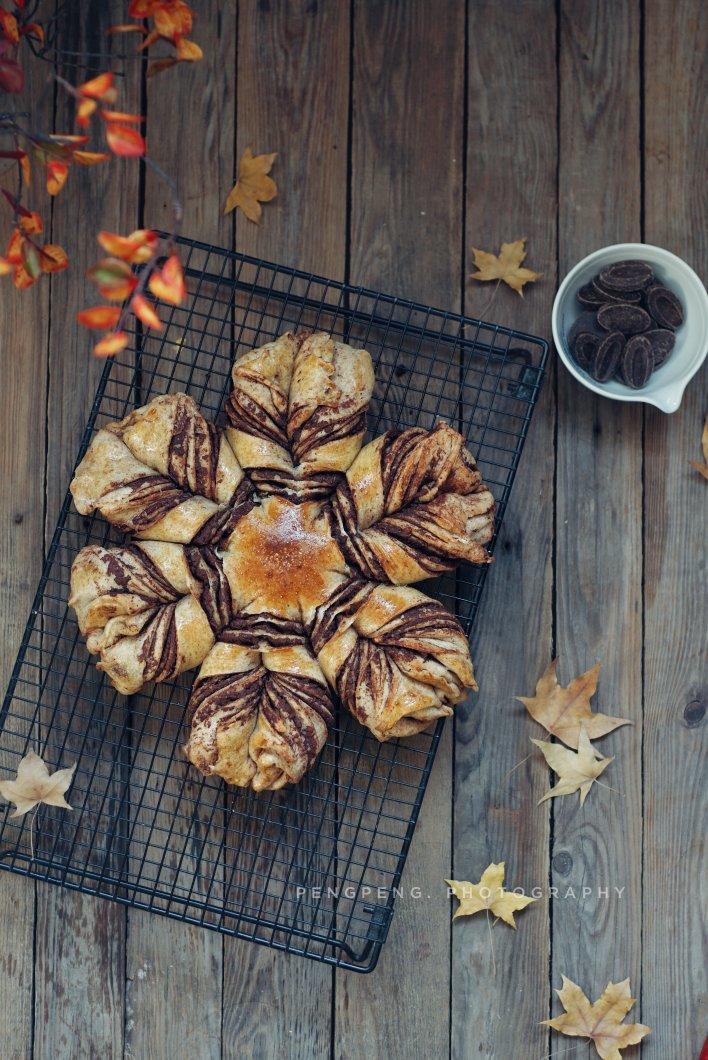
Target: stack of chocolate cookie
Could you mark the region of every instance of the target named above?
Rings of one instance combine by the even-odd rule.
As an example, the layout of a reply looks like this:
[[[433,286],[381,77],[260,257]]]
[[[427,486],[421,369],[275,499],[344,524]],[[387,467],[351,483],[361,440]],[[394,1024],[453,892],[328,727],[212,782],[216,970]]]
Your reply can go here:
[[[657,281],[649,264],[638,260],[625,260],[608,265],[578,291],[577,296],[584,309],[569,331],[568,340],[570,351],[577,364],[599,382],[607,382],[614,377],[631,388],[638,389],[646,385],[655,369],[664,363],[673,351],[676,331],[684,322],[683,305],[675,293]]]

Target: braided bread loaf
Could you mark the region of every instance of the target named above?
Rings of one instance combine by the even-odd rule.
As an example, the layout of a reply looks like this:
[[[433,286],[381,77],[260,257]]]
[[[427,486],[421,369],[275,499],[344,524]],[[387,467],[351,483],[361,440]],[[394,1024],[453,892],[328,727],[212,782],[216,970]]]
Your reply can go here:
[[[374,382],[370,357],[365,350],[357,350],[323,333],[295,335],[289,331],[278,339],[237,359],[232,372],[233,390],[226,407],[231,426],[226,432],[240,463],[262,494],[275,493],[293,500],[312,500],[328,496],[337,480],[337,472],[345,471],[359,451],[365,432],[367,408]]]
[[[347,709],[381,741],[396,737],[409,736],[427,729],[438,718],[450,715],[454,705],[462,700],[470,688],[477,689],[465,634],[458,621],[440,604],[412,588],[348,581],[329,600],[317,609],[311,635],[318,661],[325,675]]]
[[[493,535],[494,498],[485,486],[472,456],[464,449],[462,436],[444,423],[430,431],[414,428],[385,434],[363,448],[352,464],[332,499],[333,534],[350,565],[363,577],[405,585],[451,569],[462,559],[475,563],[487,563],[490,559],[485,547]]]
[[[204,419],[192,398],[182,394],[160,396],[120,421],[109,425],[98,432],[77,469],[70,488],[77,508],[84,516],[98,510],[113,525],[140,538],[207,545],[223,541],[245,510],[253,506],[252,488],[243,473],[225,435]]]
[[[323,673],[308,648],[305,630],[297,622],[272,616],[242,614],[223,632],[204,662],[195,683],[189,705],[191,732],[184,751],[191,762],[206,775],[217,774],[229,783],[252,788],[256,791],[276,789],[300,780],[319,755],[333,719],[333,704]]]

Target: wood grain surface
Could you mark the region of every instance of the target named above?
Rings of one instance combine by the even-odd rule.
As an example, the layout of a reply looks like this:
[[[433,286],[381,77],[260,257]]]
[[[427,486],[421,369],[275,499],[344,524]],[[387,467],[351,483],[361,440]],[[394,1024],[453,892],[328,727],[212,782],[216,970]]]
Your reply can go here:
[[[488,863],[505,861],[507,886],[544,887],[549,875],[549,810],[536,805],[539,795],[529,739],[530,726],[515,698],[547,663],[552,649],[552,571],[555,398],[553,371],[543,391],[517,477],[472,640],[481,693],[455,719],[455,769],[453,878],[477,880]],[[497,251],[499,243],[526,236],[533,266],[544,262],[544,283],[523,299],[510,290],[479,283],[465,285],[465,311],[539,334],[545,334],[555,285],[557,140],[556,135],[557,86],[554,51],[547,46],[557,33],[555,5],[544,0],[520,5],[518,16],[505,26],[503,46],[495,2],[471,5],[468,33],[468,97],[465,274],[472,272],[472,246]],[[501,925],[471,932],[465,920],[453,924],[451,1040],[453,1055],[496,1058],[513,1055],[518,1048],[520,1022],[529,1028],[529,1055],[541,1057],[548,1048],[537,1017],[548,1005],[549,947],[549,906],[545,897],[524,914],[523,924],[515,934]],[[477,1018],[470,1018],[470,997],[475,995]],[[523,179],[519,179],[518,159],[523,159]]]
[[[706,1031],[706,962],[701,943],[705,931],[706,873],[698,871],[708,830],[704,804],[697,797],[706,779],[705,732],[707,643],[705,545],[708,493],[705,482],[685,461],[698,458],[702,423],[708,412],[705,369],[688,388],[679,413],[667,417],[652,408],[646,415],[644,526],[644,776],[642,990],[642,1017],[655,1027],[652,1056],[670,1055],[678,1042],[687,1057],[699,1055]],[[645,240],[674,251],[705,277],[707,255],[705,173],[707,122],[705,85],[707,20],[705,6],[692,0],[679,5],[653,0],[647,5],[644,42],[646,67],[645,126]]]
[[[556,497],[556,652],[561,660],[561,676],[567,679],[601,661],[602,667],[595,709],[633,719],[634,726],[618,730],[602,741],[602,753],[617,757],[602,779],[606,782],[582,808],[577,798],[555,799],[552,808],[552,881],[560,895],[551,905],[551,987],[560,988],[563,974],[578,982],[594,999],[608,983],[630,977],[634,991],[640,990],[642,913],[641,867],[642,585],[642,406],[604,400],[578,388],[567,372],[559,365]],[[562,3],[560,32],[559,275],[597,246],[641,240],[641,191],[639,3],[582,2]],[[548,771],[542,762],[535,773],[540,791]],[[574,1056],[592,1057],[593,1046],[581,1044]],[[552,1014],[560,1010],[554,997]]]
[[[654,1028],[640,1053],[661,1060],[696,1060],[704,1033],[705,966],[699,889],[706,819],[700,793],[705,770],[705,484],[693,470],[706,408],[705,370],[694,379],[677,414],[602,400],[579,387],[552,357],[471,641],[480,690],[447,724],[409,856],[394,920],[377,969],[368,977],[340,971],[143,912],[0,873],[0,1058],[338,1060],[592,1057],[591,1046],[546,1032],[538,1021],[560,1010],[553,991],[567,974],[595,998],[609,981],[631,976],[636,1018]],[[150,154],[179,180],[185,235],[546,335],[557,282],[580,257],[607,243],[640,239],[666,247],[706,272],[705,12],[698,0],[539,0],[444,2],[437,0],[242,0],[238,5],[199,0],[193,35],[205,57],[145,83],[139,63],[121,81],[121,104],[144,109]],[[155,175],[128,162],[74,172],[51,208],[38,182],[34,193],[55,241],[70,249],[72,269],[21,294],[2,280],[0,556],[1,673],[7,681],[101,367],[90,356],[91,338],[72,323],[77,308],[92,303],[83,270],[98,257],[95,230],[128,231],[138,223],[169,227],[169,197]],[[576,796],[536,806],[552,778],[528,740],[542,734],[513,696],[528,693],[554,654],[564,681],[599,660],[603,663],[595,708],[634,721],[601,741],[602,752],[617,757],[581,809]],[[541,899],[519,917],[517,932],[476,919],[452,923],[444,878],[476,879],[489,861],[506,861],[508,884],[540,888]],[[273,172],[281,190],[257,226],[222,210],[240,155],[246,146],[279,153]],[[523,296],[470,281],[473,246],[488,250],[526,236],[530,266],[544,274]],[[123,1],[76,0],[81,14],[63,27],[65,47],[102,48],[106,26],[126,19]],[[26,63],[34,124],[67,132],[73,110],[53,89],[47,65]],[[214,881],[222,886],[228,855]]]

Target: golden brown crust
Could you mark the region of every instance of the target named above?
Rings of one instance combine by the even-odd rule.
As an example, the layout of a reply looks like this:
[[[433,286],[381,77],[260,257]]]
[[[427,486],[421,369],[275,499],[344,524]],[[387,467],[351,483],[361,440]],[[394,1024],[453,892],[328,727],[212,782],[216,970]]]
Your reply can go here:
[[[254,611],[272,612],[290,617],[299,617],[304,610],[315,606],[326,596],[332,573],[347,570],[340,550],[330,536],[328,521],[317,503],[294,504],[277,496],[268,496],[240,521],[228,543],[228,551],[224,562],[233,597],[241,608],[248,607]]]

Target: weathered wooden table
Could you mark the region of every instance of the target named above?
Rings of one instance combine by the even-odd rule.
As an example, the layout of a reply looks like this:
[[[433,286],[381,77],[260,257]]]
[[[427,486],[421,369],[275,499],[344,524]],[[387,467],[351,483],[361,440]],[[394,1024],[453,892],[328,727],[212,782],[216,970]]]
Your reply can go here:
[[[430,1057],[590,1057],[588,1045],[548,1035],[538,1022],[558,1007],[552,992],[565,973],[596,997],[608,982],[630,976],[639,1019],[655,1028],[642,1049],[657,1060],[691,1060],[700,1049],[702,968],[699,886],[702,706],[701,653],[705,647],[702,571],[706,486],[687,464],[699,455],[706,377],[696,377],[676,415],[595,399],[553,361],[524,456],[472,644],[482,692],[448,724],[416,833],[387,947],[374,974],[360,977],[17,877],[0,874],[0,1057],[18,1057]],[[546,336],[556,281],[589,250],[614,241],[642,240],[671,248],[699,270],[705,268],[704,99],[705,6],[697,0],[470,0],[469,6],[449,0],[243,0],[239,5],[200,0],[195,34],[206,60],[141,84],[138,69],[125,80],[126,109],[144,106],[151,154],[180,180],[187,235],[472,314],[482,311],[491,292],[469,282],[473,245],[494,250],[502,240],[528,237],[529,263],[544,276],[523,298],[499,289],[488,316]],[[73,314],[92,300],[82,273],[96,258],[95,231],[170,224],[162,186],[128,162],[73,174],[51,212],[51,240],[71,247],[72,269],[22,295],[2,287],[2,661],[7,679],[100,369]],[[611,782],[622,794],[597,786],[581,810],[576,797],[536,806],[549,775],[528,744],[537,731],[513,696],[528,691],[554,654],[565,679],[602,660],[598,709],[631,717],[636,725],[609,736],[602,749],[616,755]],[[504,859],[512,881],[542,888],[543,899],[520,918],[518,931],[494,929],[494,959],[484,919],[452,923],[443,877],[476,878],[489,861]],[[221,211],[238,158],[246,146],[280,153],[274,172],[281,188],[259,227]],[[125,20],[122,2],[84,5],[64,33],[67,47],[100,48],[107,25]],[[29,78],[39,121],[65,132],[74,107],[48,89],[42,64]]]

